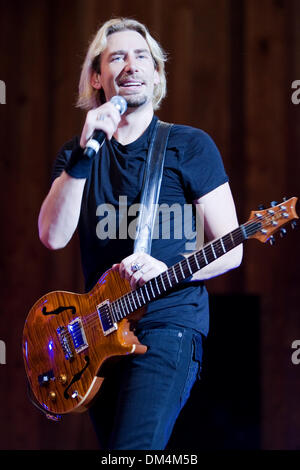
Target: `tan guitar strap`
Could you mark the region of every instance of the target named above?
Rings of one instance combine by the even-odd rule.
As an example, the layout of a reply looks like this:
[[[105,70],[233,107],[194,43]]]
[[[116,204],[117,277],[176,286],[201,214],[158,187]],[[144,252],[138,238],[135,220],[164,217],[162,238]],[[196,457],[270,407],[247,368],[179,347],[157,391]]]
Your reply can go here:
[[[154,225],[160,191],[165,156],[168,138],[172,124],[158,120],[155,127],[148,152],[145,168],[141,197],[139,217],[137,222],[136,235],[134,246],[134,252],[144,252],[150,255],[151,249]]]

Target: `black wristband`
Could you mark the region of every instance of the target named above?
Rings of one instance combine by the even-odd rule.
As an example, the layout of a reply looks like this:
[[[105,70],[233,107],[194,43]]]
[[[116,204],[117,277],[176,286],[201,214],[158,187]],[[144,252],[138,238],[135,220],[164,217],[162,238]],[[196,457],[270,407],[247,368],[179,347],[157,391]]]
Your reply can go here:
[[[89,176],[93,160],[90,158],[84,155],[84,150],[81,146],[77,146],[72,152],[69,160],[64,170],[71,176],[78,179],[82,178],[86,178]]]

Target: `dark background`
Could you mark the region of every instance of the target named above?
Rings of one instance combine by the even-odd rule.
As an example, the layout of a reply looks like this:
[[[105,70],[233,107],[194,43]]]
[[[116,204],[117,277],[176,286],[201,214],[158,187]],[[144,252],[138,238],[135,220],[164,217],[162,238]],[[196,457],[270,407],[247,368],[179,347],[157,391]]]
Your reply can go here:
[[[6,365],[0,365],[0,449],[96,449],[96,441],[87,414],[66,417],[61,423],[48,422],[28,401],[21,348],[22,330],[28,310],[41,295],[51,290],[69,290],[80,293],[83,287],[77,237],[63,250],[51,253],[38,240],[37,221],[40,206],[48,190],[51,167],[57,151],[65,141],[81,130],[85,114],[74,108],[81,65],[89,41],[101,23],[113,16],[131,16],[146,24],[168,53],[168,95],[158,115],[161,119],[203,128],[213,137],[222,154],[235,199],[240,223],[244,222],[259,204],[299,195],[300,107],[291,103],[292,82],[300,78],[300,2],[296,0],[153,0],[149,2],[113,0],[106,2],[98,0],[0,0],[0,79],[6,83],[6,105],[0,105],[1,179],[1,284],[0,339],[6,343]],[[272,247],[253,240],[246,242],[242,267],[206,283],[212,298],[211,334],[208,340],[202,384],[196,386],[191,400],[177,426],[170,446],[216,449],[239,448],[274,449],[300,449],[300,367],[291,362],[291,343],[300,336],[299,294],[300,266],[299,232],[296,228]],[[188,430],[193,436],[187,440]]]

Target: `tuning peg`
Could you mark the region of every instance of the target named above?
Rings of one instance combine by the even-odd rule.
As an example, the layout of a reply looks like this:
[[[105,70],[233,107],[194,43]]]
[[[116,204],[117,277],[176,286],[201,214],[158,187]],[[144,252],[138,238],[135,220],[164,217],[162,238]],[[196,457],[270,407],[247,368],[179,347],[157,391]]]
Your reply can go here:
[[[272,247],[275,243],[275,239],[273,235],[271,237],[270,235],[269,242],[271,246],[272,244]]]
[[[285,195],[283,198],[283,202],[287,201],[287,197]]]
[[[265,208],[266,207],[262,204],[259,204],[258,209],[259,210],[264,210]]]
[[[271,203],[271,207],[273,207],[277,205],[279,203],[276,201],[272,201]]]
[[[286,235],[287,231],[285,228],[281,228],[280,231],[280,235],[282,239],[285,235]]]
[[[293,229],[297,227],[297,221],[295,220],[294,219],[291,223],[292,230]]]

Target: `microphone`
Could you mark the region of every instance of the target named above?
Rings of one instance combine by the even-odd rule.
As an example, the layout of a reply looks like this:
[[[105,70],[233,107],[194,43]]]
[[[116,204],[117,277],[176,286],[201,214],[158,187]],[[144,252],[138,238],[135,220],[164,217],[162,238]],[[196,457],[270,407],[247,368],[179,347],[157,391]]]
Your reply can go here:
[[[104,131],[95,129],[91,137],[88,141],[84,150],[83,154],[89,158],[93,158],[97,153],[102,145],[106,137],[106,133]],[[121,96],[117,95],[112,97],[110,101],[115,107],[119,111],[120,115],[124,114],[127,109],[127,101]]]

